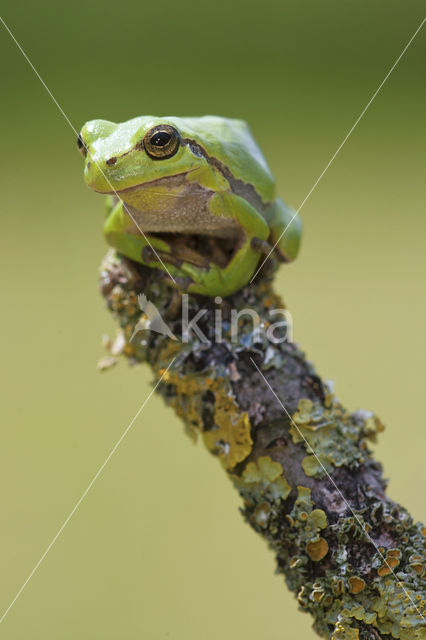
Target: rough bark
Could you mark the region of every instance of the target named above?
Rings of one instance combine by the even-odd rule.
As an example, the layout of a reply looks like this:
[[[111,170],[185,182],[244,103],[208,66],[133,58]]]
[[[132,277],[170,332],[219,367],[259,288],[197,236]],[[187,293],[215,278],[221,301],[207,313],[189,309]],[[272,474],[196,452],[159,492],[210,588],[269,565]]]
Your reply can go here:
[[[424,527],[413,520],[404,508],[387,497],[380,464],[373,459],[367,445],[383,427],[377,417],[367,411],[349,412],[342,406],[297,345],[286,340],[273,344],[267,334],[271,321],[271,310],[284,308],[273,290],[270,275],[222,301],[199,296],[188,296],[190,318],[201,309],[207,310],[198,324],[210,341],[205,345],[193,334],[186,344],[149,330],[151,322],[139,307],[137,295],[142,293],[154,304],[174,334],[182,335],[181,299],[163,274],[135,264],[109,251],[102,265],[101,290],[120,326],[119,334],[102,366],[112,365],[116,356],[123,353],[132,363],[148,362],[157,380],[163,375],[157,390],[183,420],[191,437],[201,436],[210,452],[218,457],[243,500],[242,512],[247,522],[265,539],[277,557],[277,567],[296,596],[300,609],[313,615],[315,631],[322,637],[340,640],[400,638],[406,640],[426,638],[425,605]],[[263,320],[256,332],[250,318],[241,319],[238,341],[230,340],[231,310],[254,309]],[[222,340],[218,342],[217,327],[219,310]],[[131,341],[135,328],[141,329]]]

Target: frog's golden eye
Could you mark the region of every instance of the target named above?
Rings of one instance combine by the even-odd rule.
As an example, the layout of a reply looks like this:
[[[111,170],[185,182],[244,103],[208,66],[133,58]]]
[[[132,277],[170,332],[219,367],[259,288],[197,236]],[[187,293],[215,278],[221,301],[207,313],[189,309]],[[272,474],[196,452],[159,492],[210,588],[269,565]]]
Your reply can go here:
[[[179,150],[180,140],[180,136],[177,130],[173,127],[167,124],[163,124],[154,127],[147,132],[143,142],[146,153],[153,159],[164,159],[172,157]]]
[[[84,157],[86,157],[87,153],[87,149],[85,145],[82,137],[80,133],[77,138],[77,145],[80,152],[83,156]]]

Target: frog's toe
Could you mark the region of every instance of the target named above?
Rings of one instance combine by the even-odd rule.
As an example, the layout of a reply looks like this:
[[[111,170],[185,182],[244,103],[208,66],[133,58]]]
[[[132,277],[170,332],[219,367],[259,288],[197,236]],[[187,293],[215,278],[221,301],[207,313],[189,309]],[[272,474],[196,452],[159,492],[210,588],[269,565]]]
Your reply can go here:
[[[253,237],[251,240],[251,247],[256,251],[265,255],[268,255],[273,249],[273,247],[267,242],[257,237]]]

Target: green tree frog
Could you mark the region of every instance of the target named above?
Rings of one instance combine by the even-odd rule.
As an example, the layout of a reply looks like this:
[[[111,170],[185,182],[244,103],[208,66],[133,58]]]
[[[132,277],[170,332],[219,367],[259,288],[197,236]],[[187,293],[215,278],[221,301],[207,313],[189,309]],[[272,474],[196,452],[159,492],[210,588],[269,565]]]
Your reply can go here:
[[[273,255],[280,261],[291,261],[296,257],[300,243],[301,223],[298,215],[283,235],[295,212],[276,196],[274,178],[246,123],[241,120],[210,116],[185,118],[141,116],[122,123],[94,119],[86,123],[78,137],[78,146],[85,160],[84,177],[87,185],[97,192],[107,195],[107,217],[104,230],[108,243],[123,255],[137,262],[166,271],[182,290],[210,296],[226,296],[238,290],[248,283],[263,256],[276,244]]]

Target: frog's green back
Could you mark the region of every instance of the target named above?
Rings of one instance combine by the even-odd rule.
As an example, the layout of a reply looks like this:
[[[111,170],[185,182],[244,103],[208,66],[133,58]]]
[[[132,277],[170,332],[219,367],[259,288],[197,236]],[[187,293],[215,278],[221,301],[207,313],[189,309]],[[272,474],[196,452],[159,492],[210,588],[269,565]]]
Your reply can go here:
[[[264,202],[269,202],[274,198],[275,182],[267,163],[261,151],[253,137],[249,127],[245,121],[237,119],[232,119],[215,116],[202,116],[204,117],[181,118],[164,118],[174,123],[184,136],[189,138],[193,137],[205,150],[211,156],[218,159],[229,168],[235,178],[251,184],[255,187]]]

